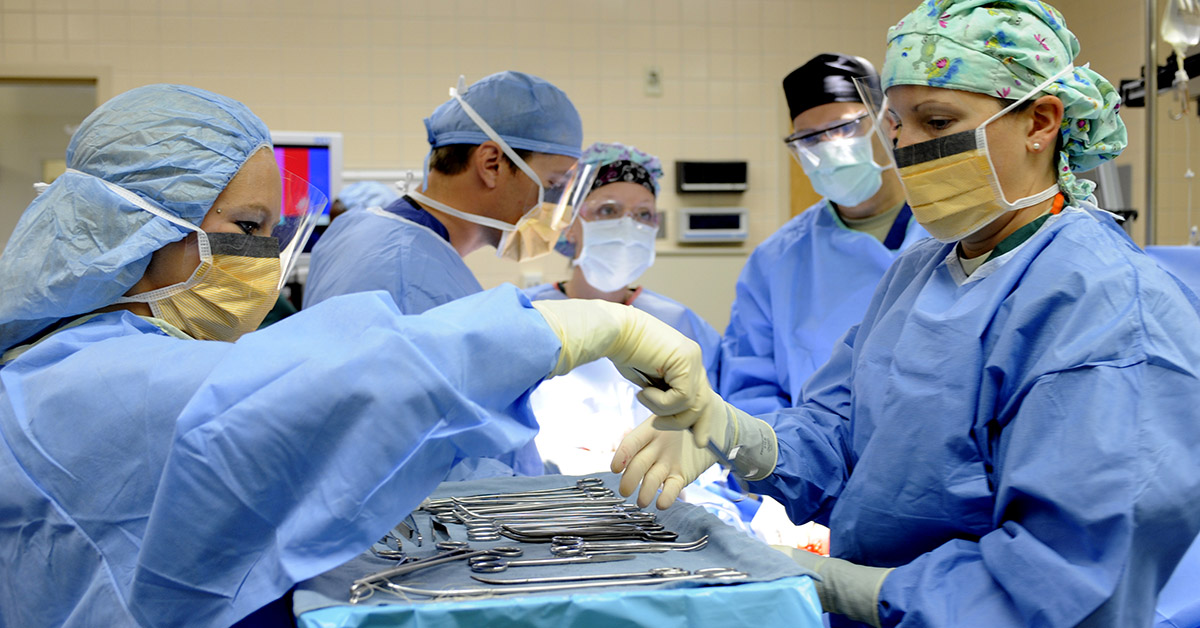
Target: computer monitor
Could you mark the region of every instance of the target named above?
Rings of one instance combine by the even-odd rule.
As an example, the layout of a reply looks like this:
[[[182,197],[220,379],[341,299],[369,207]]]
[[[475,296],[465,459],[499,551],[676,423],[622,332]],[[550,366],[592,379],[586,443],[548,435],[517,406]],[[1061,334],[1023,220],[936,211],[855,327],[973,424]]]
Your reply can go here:
[[[271,135],[277,161],[281,169],[302,177],[324,193],[330,204],[340,191],[342,184],[343,158],[343,135],[339,132],[314,132],[272,131]],[[318,221],[318,227],[329,224],[329,206],[327,205]]]

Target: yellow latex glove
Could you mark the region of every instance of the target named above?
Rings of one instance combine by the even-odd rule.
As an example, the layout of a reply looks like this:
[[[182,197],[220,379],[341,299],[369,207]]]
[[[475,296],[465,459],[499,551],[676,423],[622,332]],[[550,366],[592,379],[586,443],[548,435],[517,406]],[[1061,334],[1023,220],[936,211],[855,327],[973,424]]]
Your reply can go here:
[[[675,429],[667,417],[655,417],[642,423],[623,439],[615,454],[610,468],[615,473],[623,473],[619,488],[622,495],[629,496],[640,486],[637,503],[644,508],[658,495],[656,502],[658,508],[665,509],[673,503],[682,489],[693,481],[707,468],[717,462],[717,458],[707,447],[710,440],[737,467],[731,470],[739,477],[750,480],[761,480],[772,473],[777,462],[777,437],[769,425],[727,404],[707,386],[701,396],[708,399],[698,422],[691,424],[692,435],[685,430]],[[660,424],[667,424],[670,429],[659,429]]]
[[[708,386],[699,346],[693,341],[651,315],[632,307],[600,300],[568,299],[535,301],[532,305],[543,317],[562,343],[558,362],[550,377],[565,374],[577,366],[605,357],[609,358],[624,376],[644,388],[637,395],[640,401],[653,411],[671,414],[685,411],[697,403],[696,399]],[[648,385],[643,374],[660,380],[665,390]]]

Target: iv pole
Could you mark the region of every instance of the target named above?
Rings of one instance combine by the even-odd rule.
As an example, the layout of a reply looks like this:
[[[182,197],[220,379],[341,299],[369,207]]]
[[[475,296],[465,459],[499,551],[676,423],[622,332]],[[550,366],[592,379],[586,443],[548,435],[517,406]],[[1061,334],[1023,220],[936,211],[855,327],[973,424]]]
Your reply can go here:
[[[1145,206],[1143,214],[1145,218],[1145,246],[1154,245],[1156,241],[1155,234],[1156,194],[1156,147],[1158,74],[1156,12],[1157,0],[1145,0],[1146,20],[1146,57],[1144,75],[1145,97],[1146,135],[1144,143],[1145,149]]]

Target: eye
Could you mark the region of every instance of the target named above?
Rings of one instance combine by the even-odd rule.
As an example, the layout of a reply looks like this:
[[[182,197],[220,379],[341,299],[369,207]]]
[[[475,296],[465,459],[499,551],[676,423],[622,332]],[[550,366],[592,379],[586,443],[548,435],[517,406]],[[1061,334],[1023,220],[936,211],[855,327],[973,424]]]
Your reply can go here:
[[[638,215],[638,220],[642,222],[648,223],[652,223],[655,217],[653,212],[646,210],[642,210]]]
[[[245,235],[253,235],[260,229],[260,224],[254,221],[240,220],[233,223],[242,230]]]
[[[925,123],[929,128],[935,131],[943,131],[950,127],[954,122],[953,120],[946,118],[930,118]]]

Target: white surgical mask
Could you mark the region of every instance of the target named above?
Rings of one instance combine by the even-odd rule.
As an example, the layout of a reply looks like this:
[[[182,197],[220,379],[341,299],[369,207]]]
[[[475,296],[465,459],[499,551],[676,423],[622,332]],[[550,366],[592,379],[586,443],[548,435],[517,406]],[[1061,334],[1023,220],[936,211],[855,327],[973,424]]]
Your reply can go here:
[[[797,158],[816,192],[840,206],[851,207],[859,205],[873,196],[881,188],[883,168],[874,162],[871,135],[823,141],[812,148],[805,148],[793,153]]]
[[[614,292],[628,286],[645,272],[654,263],[657,228],[634,221],[632,217],[628,216],[613,220],[582,221],[583,246],[579,258],[573,263],[580,267],[588,283],[596,289],[606,292]]]

